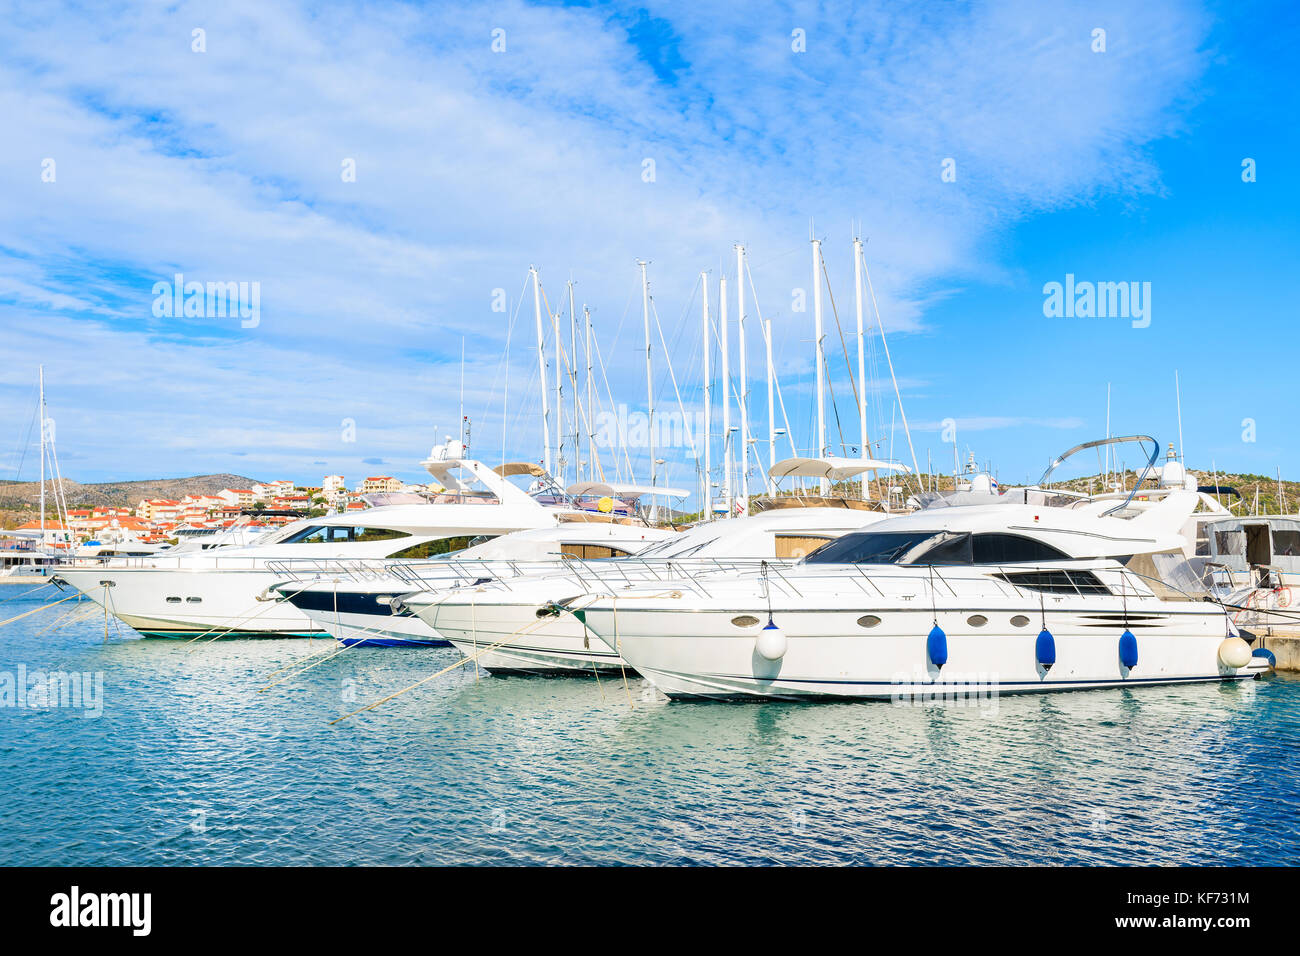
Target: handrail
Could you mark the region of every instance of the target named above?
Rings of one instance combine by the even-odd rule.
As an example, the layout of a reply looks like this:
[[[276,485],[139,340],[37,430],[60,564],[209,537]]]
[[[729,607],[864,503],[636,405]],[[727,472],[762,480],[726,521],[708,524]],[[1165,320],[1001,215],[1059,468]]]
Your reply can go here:
[[[1052,461],[1035,486],[1041,490],[1046,486],[1051,475],[1064,461],[1081,451],[1113,444],[1120,444],[1130,442],[1150,442],[1152,446],[1149,461],[1135,482],[1133,488],[1123,502],[1101,513],[1100,517],[1105,517],[1125,509],[1136,495],[1158,460],[1160,449],[1159,443],[1151,436],[1136,434],[1128,436],[1101,439],[1079,444],[1068,450]]]

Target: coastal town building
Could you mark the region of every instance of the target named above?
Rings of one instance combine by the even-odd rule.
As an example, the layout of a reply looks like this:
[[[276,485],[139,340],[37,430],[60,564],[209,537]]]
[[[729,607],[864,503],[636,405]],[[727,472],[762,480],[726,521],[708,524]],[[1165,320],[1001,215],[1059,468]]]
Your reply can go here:
[[[358,492],[363,494],[400,491],[402,483],[399,479],[389,476],[379,476],[377,477],[367,477],[358,488]]]
[[[367,494],[420,490],[423,486],[406,483],[392,476],[368,476],[353,492],[348,490],[343,475],[327,475],[318,486],[300,486],[288,480],[257,483],[247,488],[226,488],[211,494],[188,494],[178,499],[158,498],[141,499],[134,507],[99,506],[68,509],[62,522],[50,514],[45,523],[47,544],[65,548],[84,542],[129,540],[162,542],[176,537],[177,528],[226,528],[250,522],[250,512],[260,511],[309,513],[322,510],[355,511],[369,507],[361,498]],[[294,519],[290,515],[251,519],[256,523],[281,524]],[[39,531],[39,520],[24,524],[22,530]]]

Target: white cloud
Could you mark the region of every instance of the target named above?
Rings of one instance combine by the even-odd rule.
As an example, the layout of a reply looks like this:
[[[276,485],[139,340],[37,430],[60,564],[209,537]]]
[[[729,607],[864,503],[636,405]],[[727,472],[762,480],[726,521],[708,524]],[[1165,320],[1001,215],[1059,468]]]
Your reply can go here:
[[[622,400],[639,401],[636,304],[634,258],[650,258],[657,305],[687,386],[700,348],[686,300],[699,268],[734,269],[731,242],[749,240],[756,281],[783,368],[811,364],[810,314],[790,314],[791,289],[810,285],[807,220],[815,215],[844,320],[849,315],[849,217],[861,219],[886,326],[900,332],[924,326],[926,309],[971,276],[997,280],[1004,268],[985,251],[987,237],[1017,218],[1100,194],[1159,187],[1142,147],[1177,127],[1175,107],[1202,66],[1203,17],[1185,3],[1117,4],[1064,13],[1032,3],[983,8],[828,5],[815,16],[761,3],[725,20],[695,4],[664,7],[684,65],[666,86],[625,39],[629,14],[502,3],[487,11],[377,4],[309,12],[292,4],[240,3],[98,10],[76,7],[0,24],[0,111],[7,119],[0,199],[0,301],[9,302],[3,381],[26,388],[23,369],[44,359],[86,429],[72,433],[107,471],[175,471],[187,456],[256,451],[269,469],[323,457],[302,420],[332,422],[341,407],[372,415],[375,444],[353,454],[414,461],[437,425],[457,420],[460,337],[464,335],[479,443],[495,449],[503,418],[495,390],[508,322],[488,309],[493,288],[516,296],[530,263],[539,264],[553,306],[571,269],[589,303]],[[160,323],[150,315],[151,283],[180,271],[195,279],[260,281],[264,319],[254,331],[224,321]],[[535,455],[530,308],[524,306],[512,342],[512,454]],[[1089,30],[1103,20],[1111,37],[1106,55],[1089,52]],[[788,23],[808,30],[809,53],[791,54]],[[958,184],[940,183],[939,161],[956,157]],[[507,29],[508,53],[490,52],[490,29]],[[190,52],[190,29],[206,29],[208,53]],[[43,157],[57,160],[57,182],[39,181]],[[656,159],[657,181],[641,182],[642,158]],[[341,182],[343,159],[357,160],[357,182]],[[751,332],[751,367],[761,370],[760,336]]]

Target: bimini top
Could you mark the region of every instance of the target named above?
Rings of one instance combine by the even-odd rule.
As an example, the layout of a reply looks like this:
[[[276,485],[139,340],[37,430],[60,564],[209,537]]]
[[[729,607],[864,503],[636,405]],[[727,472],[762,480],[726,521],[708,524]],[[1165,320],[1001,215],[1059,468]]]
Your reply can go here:
[[[686,490],[661,486],[652,486],[591,481],[574,483],[566,488],[566,493],[573,497],[607,496],[628,501],[632,501],[648,495],[681,498],[687,497],[691,492]]]
[[[1180,550],[1184,542],[1178,531],[1198,502],[1195,493],[1180,491],[1133,518],[1121,519],[1056,508],[1008,504],[923,511],[880,521],[866,530],[845,536],[805,558],[809,564],[992,564],[1059,561],[1096,558],[1129,558],[1136,555]]]
[[[511,462],[502,464],[491,469],[500,477],[510,477],[525,474],[539,478],[548,476],[546,470],[539,465],[529,462]]]
[[[782,460],[769,468],[768,473],[772,478],[799,477],[826,479],[834,481],[841,481],[866,472],[883,471],[909,473],[910,469],[899,463],[867,458],[849,458],[827,457],[796,457]]]

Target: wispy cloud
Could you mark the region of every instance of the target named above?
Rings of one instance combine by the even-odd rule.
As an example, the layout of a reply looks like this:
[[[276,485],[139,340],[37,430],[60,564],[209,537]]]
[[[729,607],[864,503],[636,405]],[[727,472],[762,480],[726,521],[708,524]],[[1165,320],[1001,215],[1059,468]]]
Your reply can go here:
[[[1005,267],[988,252],[988,238],[1019,218],[1107,193],[1159,189],[1159,175],[1143,148],[1178,128],[1178,108],[1204,64],[1205,18],[1191,5],[1171,0],[1139,6],[1107,4],[1061,12],[1030,2],[984,7],[830,4],[812,10],[753,3],[725,24],[700,5],[570,9],[508,2],[473,10],[380,3],[313,10],[292,3],[50,8],[0,23],[0,110],[7,119],[0,169],[0,295],[10,329],[0,381],[15,408],[37,361],[46,361],[73,426],[60,431],[112,473],[155,473],[236,454],[272,472],[371,457],[410,463],[458,417],[461,337],[466,349],[466,402],[485,453],[509,429],[508,454],[537,455],[535,381],[529,308],[507,328],[529,263],[541,266],[552,306],[571,271],[593,312],[622,399],[637,401],[633,261],[648,257],[660,318],[675,327],[699,269],[727,270],[733,241],[747,241],[784,375],[811,366],[809,315],[793,312],[794,289],[809,287],[808,219],[827,240],[827,269],[844,296],[851,276],[849,217],[860,219],[885,320],[895,332],[926,329],[925,311],[972,275],[995,279]],[[259,281],[264,315],[255,330],[224,319],[168,320],[153,317],[151,284],[179,272],[195,279]],[[693,390],[699,336],[669,328],[682,380]],[[330,450],[343,417],[366,421],[352,447]],[[1089,31],[1104,22],[1112,48],[1102,59],[1089,52]],[[502,409],[503,348],[511,335],[511,408]],[[511,312],[492,312],[493,290],[506,289]],[[940,182],[943,159],[955,159],[958,184]],[[795,27],[807,33],[807,53],[790,50]],[[206,53],[192,52],[192,30],[206,30]],[[493,28],[505,30],[506,52],[491,51]],[[761,368],[760,336],[751,333],[752,367]],[[56,182],[40,179],[45,158],[55,160]],[[355,160],[356,182],[343,179],[345,161]]]

